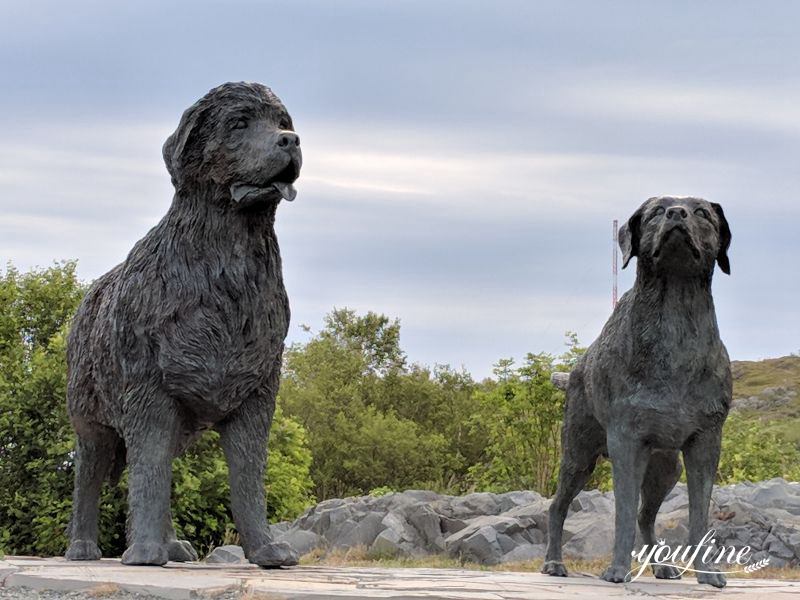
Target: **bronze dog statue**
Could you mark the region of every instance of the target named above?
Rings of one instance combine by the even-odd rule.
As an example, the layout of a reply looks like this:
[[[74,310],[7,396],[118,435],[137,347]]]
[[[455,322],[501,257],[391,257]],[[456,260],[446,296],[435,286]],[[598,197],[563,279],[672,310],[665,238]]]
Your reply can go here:
[[[169,560],[184,561],[198,558],[189,542],[176,539],[170,512],[171,463],[203,430],[217,429],[230,471],[231,508],[247,559],[265,567],[297,564],[297,555],[285,544],[272,542],[266,520],[264,479],[268,438],[278,388],[283,346],[289,323],[289,304],[283,284],[279,249],[274,229],[275,212],[280,199],[293,200],[302,160],[298,138],[287,110],[271,90],[260,84],[228,83],[213,89],[187,110],[162,150],[176,192],[165,217],[136,244],[124,262],[96,281],[79,307],[68,340],[68,412],[77,435],[74,502],[67,559],[98,560],[98,498],[104,479],[116,479],[127,463],[129,471],[128,545],[122,563],[161,565]]]
[[[655,545],[654,525],[659,506],[680,477],[680,451],[686,468],[690,506],[690,544],[696,546],[706,533],[709,504],[719,458],[722,428],[732,401],[732,383],[729,357],[719,335],[711,291],[715,261],[725,274],[731,273],[727,253],[732,236],[721,206],[698,198],[665,196],[648,199],[619,231],[624,268],[633,256],[638,257],[635,286],[623,296],[597,340],[589,348],[569,376],[562,436],[562,458],[557,492],[549,510],[548,544],[543,572],[551,575],[566,576],[561,554],[562,529],[570,503],[587,482],[600,455],[611,457],[615,498],[615,539],[612,565],[601,576],[609,582],[623,582],[629,576],[637,510],[642,491],[638,522],[645,544]],[[723,588],[726,579],[718,572],[698,572],[697,581]],[[655,577],[677,578],[677,570],[668,566],[654,566]],[[694,567],[699,571],[714,571],[698,557]]]

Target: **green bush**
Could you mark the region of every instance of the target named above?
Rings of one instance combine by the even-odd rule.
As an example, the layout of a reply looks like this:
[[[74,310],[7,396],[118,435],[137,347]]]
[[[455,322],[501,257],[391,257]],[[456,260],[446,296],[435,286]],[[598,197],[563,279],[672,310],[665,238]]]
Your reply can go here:
[[[468,376],[443,367],[433,371],[416,365],[408,366],[399,345],[399,323],[372,312],[360,317],[353,311],[341,308],[327,316],[324,328],[304,344],[295,344],[286,351],[284,375],[279,397],[285,412],[299,421],[308,430],[313,459],[311,471],[318,499],[364,494],[375,488],[388,486],[392,489],[431,488],[438,490],[460,488],[471,460],[480,453],[480,444],[469,431],[473,383]]]
[[[64,551],[64,534],[69,518],[72,488],[72,436],[65,409],[66,368],[65,363],[65,333],[67,325],[84,291],[75,276],[75,263],[64,263],[45,269],[38,269],[22,274],[10,266],[0,279],[0,551],[20,554],[56,554]]]
[[[774,432],[766,430],[757,418],[749,418],[738,412],[733,412],[728,416],[723,432],[721,457],[718,472],[718,483],[723,485],[745,481],[759,481],[779,477],[792,481],[800,481],[800,450],[793,444],[789,443]]]
[[[474,424],[484,432],[486,439],[484,459],[468,469],[477,488],[497,492],[530,488],[548,496],[555,492],[560,454],[560,436],[564,394],[552,385],[549,378],[555,367],[553,356],[543,354],[528,354],[524,366],[515,369],[511,360],[500,361],[494,369],[499,381],[493,389],[477,393],[479,408],[474,417]]]

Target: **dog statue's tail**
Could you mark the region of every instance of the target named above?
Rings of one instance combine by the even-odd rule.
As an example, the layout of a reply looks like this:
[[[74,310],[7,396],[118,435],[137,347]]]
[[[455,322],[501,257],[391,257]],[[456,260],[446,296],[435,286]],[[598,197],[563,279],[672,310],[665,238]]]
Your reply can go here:
[[[566,390],[568,385],[570,374],[569,372],[553,372],[551,375],[551,383],[557,388],[562,390]]]

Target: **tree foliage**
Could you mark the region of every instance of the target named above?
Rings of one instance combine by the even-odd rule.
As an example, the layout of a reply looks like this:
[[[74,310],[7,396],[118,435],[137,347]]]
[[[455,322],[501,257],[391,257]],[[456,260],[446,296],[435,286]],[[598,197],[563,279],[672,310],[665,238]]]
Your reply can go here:
[[[75,276],[75,263],[66,263],[22,274],[10,266],[0,280],[0,548],[26,554],[50,554],[60,550],[71,504],[72,480],[72,435],[65,411],[66,368],[65,363],[65,334],[67,325],[84,291]]]
[[[466,432],[456,430],[465,423],[453,424],[452,410],[465,410],[457,404],[469,401],[470,379],[443,368],[434,372],[418,366],[408,366],[399,345],[399,322],[371,313],[358,317],[353,310],[335,310],[327,317],[324,329],[305,344],[296,344],[287,350],[279,401],[286,413],[298,420],[308,432],[313,457],[311,471],[319,499],[370,492],[374,488],[387,485],[395,489],[441,486],[448,481],[455,485],[457,465],[469,444]]]
[[[490,389],[477,392],[477,411],[473,418],[473,425],[482,431],[486,444],[482,461],[469,468],[470,475],[478,488],[494,491],[507,491],[511,489],[532,489],[548,495],[555,492],[560,454],[560,439],[564,394],[552,385],[549,378],[557,366],[555,357],[546,353],[528,353],[521,367],[515,369],[513,359],[503,359],[496,364],[494,372],[499,381]]]
[[[728,417],[723,430],[722,447],[718,473],[718,484],[727,484],[745,481],[758,481],[779,477],[792,481],[800,481],[800,451],[794,444],[788,443],[774,432],[766,430],[757,419],[747,418],[738,412],[732,412]]]

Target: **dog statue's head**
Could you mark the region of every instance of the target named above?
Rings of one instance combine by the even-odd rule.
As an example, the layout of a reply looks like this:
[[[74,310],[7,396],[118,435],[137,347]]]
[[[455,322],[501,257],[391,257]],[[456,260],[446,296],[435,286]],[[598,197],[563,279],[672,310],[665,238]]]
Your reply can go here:
[[[619,230],[618,239],[623,255],[623,269],[627,266],[632,256],[636,256],[641,267],[661,273],[682,276],[711,276],[715,261],[724,273],[730,274],[730,266],[727,253],[731,240],[731,232],[721,206],[699,198],[685,197],[661,196],[648,199]]]
[[[235,205],[245,207],[276,204],[280,199],[293,200],[297,192],[292,184],[298,177],[302,162],[299,137],[294,131],[292,120],[283,104],[270,89],[259,83],[225,83],[209,91],[206,95],[185,111],[176,130],[166,141],[163,147],[163,156],[174,185],[179,194],[190,193],[194,190],[211,186],[229,197]]]

